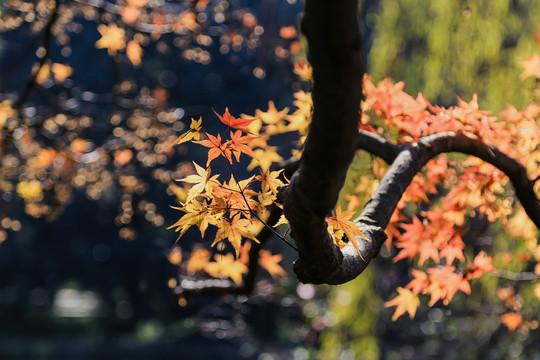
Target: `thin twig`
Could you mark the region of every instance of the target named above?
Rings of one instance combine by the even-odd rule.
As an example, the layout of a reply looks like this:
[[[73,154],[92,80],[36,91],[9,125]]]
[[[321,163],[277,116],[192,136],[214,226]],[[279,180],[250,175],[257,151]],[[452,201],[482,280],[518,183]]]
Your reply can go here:
[[[44,32],[44,47],[45,53],[41,59],[37,68],[32,74],[26,83],[23,91],[20,96],[14,104],[13,108],[19,113],[19,116],[21,116],[21,109],[22,107],[30,97],[36,85],[37,77],[41,70],[45,65],[50,58],[50,55],[52,43],[52,28],[56,21],[58,17],[58,11],[60,4],[60,0],[56,0],[54,8],[49,21],[46,26]]]
[[[533,272],[515,272],[507,270],[497,269],[495,272],[489,273],[489,275],[500,278],[516,281],[532,281],[536,280],[540,278],[540,276]]]

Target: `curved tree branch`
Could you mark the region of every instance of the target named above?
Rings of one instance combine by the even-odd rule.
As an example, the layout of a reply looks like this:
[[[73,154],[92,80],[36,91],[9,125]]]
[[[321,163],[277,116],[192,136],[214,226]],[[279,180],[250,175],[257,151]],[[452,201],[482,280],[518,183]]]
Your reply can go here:
[[[486,144],[480,140],[469,137],[461,133],[447,132],[423,137],[416,143],[403,148],[382,180],[378,188],[369,200],[361,214],[355,221],[356,225],[371,241],[360,238],[356,238],[364,258],[362,259],[353,247],[346,247],[342,250],[343,260],[338,270],[334,269],[332,276],[327,278],[326,282],[332,284],[339,284],[352,280],[366,268],[372,258],[377,255],[386,237],[384,231],[402,195],[414,177],[428,161],[442,153],[458,152],[477,157],[495,166],[508,176],[515,190],[516,195],[532,221],[540,228],[540,203],[533,189],[534,182],[528,179],[525,168],[515,160],[509,157],[494,147]],[[374,148],[377,152],[386,147],[387,143]],[[309,273],[301,272],[302,276],[309,278]]]
[[[516,161],[478,139],[474,139],[459,133],[442,133],[424,137],[413,145],[393,145],[378,135],[356,130],[360,105],[363,67],[360,52],[360,37],[356,13],[358,3],[353,0],[330,2],[306,0],[302,29],[307,37],[310,59],[313,69],[313,112],[312,123],[298,171],[294,175],[289,185],[282,190],[284,212],[291,226],[291,234],[298,246],[299,256],[294,268],[298,278],[301,282],[339,284],[352,280],[362,272],[379,250],[386,237],[384,230],[402,195],[414,177],[430,159],[443,152],[460,152],[478,157],[492,164],[508,175],[515,189],[516,195],[535,224],[540,228],[540,205],[533,189],[534,182],[528,179],[525,169]],[[370,241],[361,238],[357,239],[362,256],[352,247],[345,247],[341,250],[332,243],[325,220],[336,202],[355,149],[363,149],[380,157],[392,165],[355,223]]]

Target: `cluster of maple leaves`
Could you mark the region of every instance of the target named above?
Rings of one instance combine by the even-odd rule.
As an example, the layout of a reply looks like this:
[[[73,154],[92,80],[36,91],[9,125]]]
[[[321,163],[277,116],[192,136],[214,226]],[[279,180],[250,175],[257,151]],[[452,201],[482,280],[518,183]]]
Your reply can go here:
[[[406,313],[414,317],[422,294],[430,297],[428,305],[432,306],[440,300],[447,305],[458,291],[469,294],[471,290],[470,281],[497,271],[492,264],[493,257],[482,251],[475,254],[466,253],[463,237],[467,232],[471,219],[480,218],[492,223],[498,221],[510,235],[524,239],[525,246],[532,255],[523,257],[524,261],[540,260],[540,248],[537,244],[538,231],[508,190],[508,178],[496,168],[473,157],[441,155],[429,162],[424,170],[415,177],[400,201],[387,228],[389,249],[395,247],[394,261],[406,259],[417,264],[411,271],[412,279],[406,286],[397,288],[398,295],[385,306],[396,306],[393,320]],[[267,111],[257,110],[254,118],[236,119],[227,112],[217,117],[228,127],[223,135],[214,136],[201,131],[201,120],[193,120],[189,131],[180,136],[176,143],[193,141],[208,148],[208,160],[205,167],[194,164],[197,173],[181,180],[192,187],[183,192],[181,211],[186,212],[174,226],[181,236],[192,226],[197,226],[203,236],[209,224],[218,227],[212,245],[227,239],[234,247],[236,255],[215,255],[215,262],[210,261],[210,252],[196,248],[187,264],[187,274],[203,271],[215,277],[230,277],[236,283],[241,283],[241,274],[247,272],[246,248],[250,248],[250,242],[242,243],[242,238],[257,241],[255,236],[264,222],[266,207],[276,201],[277,190],[284,180],[278,171],[269,171],[270,166],[282,160],[276,148],[266,143],[270,136],[292,131],[297,131],[300,145],[305,139],[311,119],[311,94],[301,91],[294,94],[296,110],[291,114],[288,107],[279,111],[271,101]],[[387,79],[375,85],[367,75],[364,79],[365,98],[358,129],[371,131],[402,144],[413,143],[423,136],[444,132],[460,133],[495,147],[521,162],[532,178],[540,177],[540,130],[539,125],[540,107],[534,100],[521,111],[510,105],[498,117],[479,109],[476,94],[469,103],[458,98],[458,105],[446,108],[432,105],[420,93],[415,99],[403,91],[404,84]],[[349,239],[364,238],[351,219],[373,192],[387,169],[379,160],[371,160],[371,173],[359,178],[353,193],[345,196],[348,206],[344,212],[339,203],[335,212],[327,219],[329,232],[340,247],[350,245],[341,241],[344,235]],[[523,322],[518,306],[507,306],[508,312],[501,316],[501,321],[512,331],[520,327],[534,328],[534,322]],[[249,170],[259,167],[261,173],[240,181],[234,173],[234,167],[242,154],[252,159]],[[220,182],[217,175],[212,175],[210,165],[219,156],[229,164],[232,175],[228,182]],[[266,252],[261,258],[261,263],[273,276],[285,273],[276,264],[281,258],[276,255],[270,266],[263,258],[273,256]],[[311,68],[305,61],[295,63],[295,72],[302,80],[311,81]],[[419,211],[419,204],[431,204],[431,210]],[[534,290],[540,300],[540,287]],[[540,193],[540,187],[537,182],[535,190]],[[540,267],[536,266],[536,272],[540,277]],[[287,223],[283,217],[279,224]],[[356,242],[351,243],[358,249]]]
[[[387,229],[389,247],[393,244],[399,250],[392,260],[397,261],[402,259],[415,260],[420,268],[411,270],[413,279],[404,287],[398,288],[398,295],[385,306],[397,306],[393,320],[407,312],[413,317],[420,303],[419,294],[431,296],[428,305],[432,306],[441,299],[447,305],[458,291],[471,293],[470,280],[479,278],[485,273],[497,272],[492,265],[492,258],[481,250],[470,262],[464,254],[465,244],[463,240],[470,218],[482,218],[491,223],[499,221],[508,233],[526,240],[525,245],[536,261],[540,261],[537,230],[508,190],[508,178],[495,167],[474,157],[460,158],[456,156],[441,155],[428,163],[425,170],[417,175],[402,197]],[[367,76],[365,80],[366,97],[360,128],[389,136],[397,136],[399,143],[412,143],[424,136],[445,132],[461,133],[473,139],[477,139],[504,152],[521,163],[532,179],[540,177],[540,130],[538,120],[540,116],[540,106],[533,100],[522,112],[510,105],[498,117],[479,109],[476,94],[469,103],[458,98],[457,106],[446,108],[431,105],[420,93],[415,99],[404,92],[402,82],[394,84],[388,78],[375,86]],[[522,319],[516,308],[508,308],[510,312],[502,316],[501,321],[514,331],[519,324],[508,325],[508,319]],[[422,203],[433,205],[428,211],[412,210]],[[349,195],[350,205],[362,202],[354,195]],[[371,191],[366,187],[359,186],[358,191]],[[382,176],[383,171],[379,174],[373,173],[374,180]],[[537,265],[535,274],[540,275],[540,269]],[[540,189],[537,182],[535,190],[539,193]],[[411,214],[409,220],[405,213]]]

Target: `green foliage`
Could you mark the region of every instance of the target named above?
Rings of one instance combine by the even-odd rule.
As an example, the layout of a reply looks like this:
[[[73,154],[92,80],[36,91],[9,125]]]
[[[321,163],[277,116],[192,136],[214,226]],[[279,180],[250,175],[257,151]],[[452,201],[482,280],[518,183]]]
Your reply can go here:
[[[366,360],[380,359],[379,347],[375,327],[379,313],[380,297],[373,291],[374,283],[373,268],[369,267],[363,274],[351,282],[332,288],[328,296],[328,313],[334,314],[337,321],[335,325],[326,329],[320,336],[321,349],[318,355],[320,359],[337,359],[350,358]]]
[[[390,76],[396,80],[404,80],[409,93],[421,92],[431,101],[440,105],[448,105],[454,103],[457,95],[467,100],[476,92],[481,100],[480,107],[496,111],[504,109],[506,103],[514,104],[518,109],[526,103],[522,91],[532,84],[519,81],[520,70],[515,63],[533,50],[534,42],[533,33],[540,21],[540,0],[389,0],[382,0],[377,7],[368,7],[366,19],[373,32],[373,42],[368,61],[368,72],[376,82]]]

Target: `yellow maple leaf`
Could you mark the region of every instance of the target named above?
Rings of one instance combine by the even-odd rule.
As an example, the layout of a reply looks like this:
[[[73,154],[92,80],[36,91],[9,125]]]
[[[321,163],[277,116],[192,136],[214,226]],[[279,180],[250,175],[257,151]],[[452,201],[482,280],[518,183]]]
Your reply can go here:
[[[72,75],[73,70],[72,69],[69,65],[66,65],[58,63],[53,63],[51,67],[51,70],[55,79],[56,83],[63,83],[68,77]]]
[[[116,24],[112,24],[108,25],[101,24],[97,27],[102,37],[96,42],[96,48],[101,49],[107,49],[110,56],[116,55],[117,51],[124,49],[126,45],[125,36],[125,31],[123,28],[119,28]]]
[[[189,275],[193,274],[200,271],[204,270],[209,261],[210,261],[211,255],[210,251],[202,248],[195,248],[191,253],[189,260],[187,261],[186,270]]]
[[[358,244],[356,240],[355,235],[370,241],[360,230],[353,221],[350,221],[350,218],[354,215],[354,211],[342,211],[340,203],[335,210],[337,211],[332,211],[332,216],[326,218],[328,225],[328,229],[329,233],[333,236],[334,242],[338,245],[342,244],[342,238],[345,234],[349,240],[353,245],[362,259],[364,259],[358,247]]]
[[[265,171],[269,170],[272,164],[276,162],[282,161],[283,159],[277,152],[277,147],[273,146],[268,146],[264,149],[256,149],[253,151],[254,155],[253,159],[248,166],[248,170],[251,170],[258,166]]]
[[[204,270],[210,275],[217,278],[224,277],[228,277],[232,279],[236,284],[242,284],[242,275],[248,272],[248,267],[240,261],[235,259],[232,254],[227,254],[225,255],[216,255],[214,258],[216,262],[208,262],[205,267]]]
[[[201,237],[204,237],[205,232],[210,224],[217,226],[219,218],[222,216],[223,212],[212,211],[207,205],[206,201],[200,202],[193,200],[182,207],[172,207],[175,209],[183,211],[186,213],[177,222],[167,229],[176,228],[174,232],[180,232],[178,239],[180,239],[191,226],[197,226],[201,233]]]
[[[397,287],[398,295],[392,300],[385,303],[385,307],[397,306],[392,318],[393,321],[397,320],[398,318],[406,312],[408,312],[410,319],[414,318],[417,308],[420,303],[418,296],[414,294],[411,290],[405,289],[407,288]]]
[[[199,120],[194,120],[192,117],[191,121],[190,130],[186,132],[181,135],[174,141],[172,145],[179,144],[189,141],[193,139],[197,141],[201,140],[200,139],[200,132],[202,125],[202,119],[200,116]]]
[[[217,183],[218,175],[211,177],[211,169],[206,170],[194,162],[193,163],[196,169],[197,175],[194,174],[187,177],[179,180],[185,182],[189,183],[194,184],[190,189],[187,196],[186,203],[190,202],[204,191],[211,192],[212,186]]]
[[[261,119],[264,124],[269,125],[274,125],[282,122],[289,111],[289,108],[287,107],[280,111],[277,110],[273,101],[268,101],[268,111],[264,112],[260,110],[256,110],[255,114],[257,118]]]

